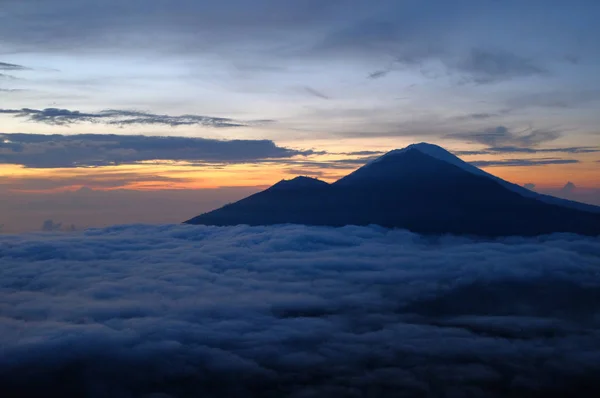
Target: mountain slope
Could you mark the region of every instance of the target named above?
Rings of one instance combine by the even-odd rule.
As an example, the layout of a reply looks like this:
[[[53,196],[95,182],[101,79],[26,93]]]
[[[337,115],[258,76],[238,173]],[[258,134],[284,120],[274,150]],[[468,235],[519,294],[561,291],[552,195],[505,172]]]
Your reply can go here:
[[[414,148],[428,155],[447,162],[473,174],[485,176],[495,180],[506,188],[523,196],[540,200],[545,203],[559,205],[581,210],[600,213],[600,207],[578,202],[542,194],[532,191],[517,184],[511,183],[484,171],[466,162],[442,148],[436,145],[425,143],[413,144],[406,148]]]
[[[429,144],[416,144],[401,150],[395,150],[371,162],[331,185],[312,179],[301,177],[287,182],[283,181],[264,191],[232,204],[189,220],[190,224],[231,225],[241,224],[264,225],[287,223],[336,226],[377,224],[386,227],[406,228],[415,232],[437,234],[446,233],[491,236],[514,235],[532,235],[556,232],[570,232],[592,235],[600,235],[600,215],[567,207],[546,203],[533,197],[527,197],[506,187],[503,183],[483,172],[473,172],[470,168],[478,169],[461,161],[443,149]]]
[[[220,225],[236,225],[240,224],[257,225],[267,225],[289,223],[327,225],[319,222],[320,216],[314,213],[319,206],[321,201],[327,201],[329,197],[330,185],[322,181],[306,177],[297,177],[292,180],[283,180],[264,191],[260,192],[211,212],[203,214],[185,222],[191,224]]]

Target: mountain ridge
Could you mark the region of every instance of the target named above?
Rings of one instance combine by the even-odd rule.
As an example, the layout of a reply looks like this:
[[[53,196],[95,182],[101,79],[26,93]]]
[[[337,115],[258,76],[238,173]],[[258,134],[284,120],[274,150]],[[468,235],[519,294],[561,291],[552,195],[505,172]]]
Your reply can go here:
[[[375,224],[392,228],[404,228],[421,233],[439,234],[448,233],[493,236],[516,235],[533,235],[557,232],[571,232],[589,235],[600,235],[600,214],[558,203],[548,203],[533,193],[527,196],[511,188],[512,184],[491,175],[461,160],[439,146],[425,143],[420,143],[387,153],[331,184],[309,177],[300,177],[290,180],[284,180],[265,190],[226,207],[206,213],[185,222],[192,224],[225,225],[247,224],[252,225],[267,225],[287,223],[334,226]]]

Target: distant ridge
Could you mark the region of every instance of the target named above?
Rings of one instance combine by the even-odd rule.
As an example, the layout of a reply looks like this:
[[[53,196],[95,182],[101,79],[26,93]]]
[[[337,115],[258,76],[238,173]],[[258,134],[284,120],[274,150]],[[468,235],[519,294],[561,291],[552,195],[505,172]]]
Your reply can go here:
[[[487,173],[465,162],[439,146],[419,142],[402,149],[393,150],[370,162],[332,184],[308,177],[298,177],[291,180],[283,180],[266,190],[219,209],[201,215],[185,222],[191,224],[222,225],[267,225],[288,223],[333,226],[374,224],[394,228],[405,228],[418,233],[439,234],[449,233],[487,236],[532,235],[560,232],[568,232],[589,235],[600,235],[600,208],[536,193]]]

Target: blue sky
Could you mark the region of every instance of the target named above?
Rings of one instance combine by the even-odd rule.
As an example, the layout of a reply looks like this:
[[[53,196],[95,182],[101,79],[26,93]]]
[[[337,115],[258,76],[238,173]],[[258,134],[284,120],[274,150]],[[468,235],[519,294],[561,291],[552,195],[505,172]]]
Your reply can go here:
[[[560,129],[573,142],[591,142],[598,122],[596,109],[600,95],[600,83],[594,78],[600,64],[600,55],[595,39],[600,33],[596,23],[600,7],[595,1],[365,1],[146,1],[18,1],[3,1],[0,32],[2,61],[19,67],[3,69],[2,89],[23,91],[3,92],[3,108],[61,108],[86,112],[107,109],[134,109],[169,115],[196,114],[209,116],[275,120],[271,126],[235,131],[202,131],[205,135],[229,137],[239,135],[287,141],[303,138],[426,136],[436,138],[448,133],[500,125],[516,128]],[[3,127],[14,132],[47,132],[49,127],[28,124],[4,116]],[[169,129],[136,126],[127,132],[179,135],[200,133],[197,129]]]

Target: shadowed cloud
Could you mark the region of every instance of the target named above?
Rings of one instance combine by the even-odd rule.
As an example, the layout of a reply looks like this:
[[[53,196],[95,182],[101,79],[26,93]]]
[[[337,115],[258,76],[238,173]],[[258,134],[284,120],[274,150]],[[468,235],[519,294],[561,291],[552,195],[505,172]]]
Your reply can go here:
[[[46,168],[103,166],[135,163],[152,160],[164,160],[198,162],[213,162],[232,163],[249,162],[268,159],[285,159],[300,155],[304,156],[315,154],[310,150],[295,150],[277,146],[274,142],[267,140],[220,140],[199,138],[134,136],[92,134],[68,135],[4,134],[0,134],[0,163],[19,164],[28,167]]]

